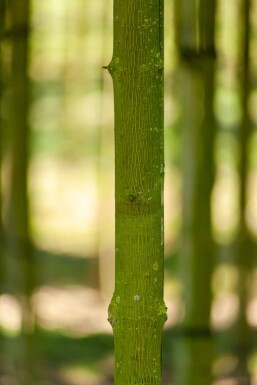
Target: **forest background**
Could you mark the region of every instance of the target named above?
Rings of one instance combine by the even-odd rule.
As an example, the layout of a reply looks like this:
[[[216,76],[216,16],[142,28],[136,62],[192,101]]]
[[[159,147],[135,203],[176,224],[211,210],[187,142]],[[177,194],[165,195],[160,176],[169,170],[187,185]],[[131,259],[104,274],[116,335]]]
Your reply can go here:
[[[29,4],[25,2],[0,1],[1,9],[1,198],[0,321],[0,385],[55,385],[102,385],[112,383],[114,362],[112,332],[107,320],[107,308],[114,286],[114,164],[113,97],[111,78],[103,68],[110,62],[112,50],[112,1],[88,0],[31,0],[30,10],[12,4]],[[220,385],[257,383],[256,329],[257,325],[256,249],[257,225],[257,159],[256,155],[257,95],[257,0],[219,0],[216,4],[216,13],[208,14],[208,1],[192,1],[186,10],[173,0],[165,2],[165,299],[168,308],[168,320],[165,325],[163,348],[164,384],[214,383]],[[199,50],[207,21],[213,21],[215,16],[215,48],[212,40],[206,50]],[[22,232],[27,242],[20,242],[17,230]],[[27,44],[23,46],[19,37],[27,35]]]

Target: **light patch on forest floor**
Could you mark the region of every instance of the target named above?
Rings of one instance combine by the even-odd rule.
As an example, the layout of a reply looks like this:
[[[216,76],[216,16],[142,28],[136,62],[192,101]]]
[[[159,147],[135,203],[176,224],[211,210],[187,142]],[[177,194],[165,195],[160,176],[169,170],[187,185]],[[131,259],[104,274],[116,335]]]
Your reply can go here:
[[[44,157],[39,157],[32,163],[31,170],[31,206],[33,230],[34,241],[39,247],[55,252],[63,251],[77,255],[90,256],[96,254],[97,218],[98,208],[97,210],[98,198],[95,171],[91,164],[80,162],[73,163],[61,161],[57,159],[48,159]]]
[[[107,311],[100,296],[98,291],[93,289],[85,288],[78,286],[71,286],[59,288],[47,287],[42,287],[33,295],[33,302],[38,321],[41,326],[47,329],[53,329],[60,330],[67,335],[74,336],[80,336],[87,335],[92,333],[111,332],[111,328],[107,320]]]
[[[99,383],[103,383],[104,379],[104,377],[98,370],[97,372],[85,367],[65,367],[62,369],[60,369],[58,374],[60,378],[66,381],[71,385],[98,385]]]
[[[60,331],[64,334],[74,337],[78,337],[95,333],[110,332],[112,331],[107,319],[107,308],[104,304],[97,290],[77,286],[59,287],[60,288],[46,286],[38,289],[34,294],[32,298],[32,309],[34,310],[37,321],[39,325],[46,329]],[[0,297],[0,326],[6,334],[15,335],[21,330],[22,310],[20,302],[13,295],[5,294]]]
[[[8,294],[4,294],[0,296],[0,329],[4,330],[6,334],[12,335],[16,335],[17,333],[21,329],[22,317],[21,312],[21,308],[20,304],[17,299],[13,296]]]
[[[214,382],[213,385],[237,385],[238,383],[236,378],[226,378],[224,379],[220,379]]]

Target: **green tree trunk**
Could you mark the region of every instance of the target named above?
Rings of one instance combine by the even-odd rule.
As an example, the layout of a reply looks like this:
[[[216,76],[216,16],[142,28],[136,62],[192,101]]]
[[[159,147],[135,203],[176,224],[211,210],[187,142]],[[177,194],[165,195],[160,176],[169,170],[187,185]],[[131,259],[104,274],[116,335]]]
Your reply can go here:
[[[236,343],[236,353],[239,359],[238,374],[241,378],[249,378],[248,367],[247,362],[251,344],[250,330],[246,318],[246,312],[248,292],[248,284],[250,276],[250,272],[253,267],[253,258],[251,238],[248,229],[245,216],[247,201],[248,156],[249,143],[251,128],[251,124],[248,112],[248,102],[250,90],[249,48],[250,42],[250,0],[246,0],[242,3],[243,29],[244,27],[243,36],[242,74],[241,79],[242,84],[242,102],[243,118],[239,130],[239,139],[241,155],[239,171],[240,181],[240,202],[239,207],[240,211],[238,236],[237,241],[238,248],[237,253],[236,263],[239,270],[239,283],[238,288],[240,309],[239,307],[239,316],[233,328],[233,336]]]
[[[183,339],[178,342],[181,354],[178,358],[177,367],[176,384],[211,384],[212,344],[210,329],[211,289],[211,278],[213,262],[213,243],[211,227],[211,193],[214,179],[213,158],[213,146],[215,126],[213,110],[214,78],[214,67],[215,59],[214,36],[215,0],[188,1],[182,1],[177,4],[178,38],[178,45],[183,65],[181,76],[182,102],[182,126],[182,156],[183,192],[183,215],[181,247],[181,265],[185,304],[185,319],[183,325]]]
[[[10,155],[10,166],[8,212],[7,224],[8,260],[8,278],[9,290],[19,297],[22,311],[22,330],[15,349],[11,348],[10,352],[14,370],[13,374],[20,385],[32,383],[34,358],[33,345],[33,321],[30,298],[34,285],[34,271],[30,235],[29,212],[28,185],[29,143],[29,126],[28,121],[29,99],[28,59],[29,53],[29,0],[20,0],[10,2],[10,16],[11,24],[10,28],[11,50],[11,72],[10,89],[11,93],[10,104],[10,119],[9,123],[10,137],[9,147]]]
[[[11,28],[12,46],[11,90],[10,113],[10,150],[11,154],[10,183],[10,195],[8,211],[8,230],[13,258],[17,258],[20,279],[16,284],[22,294],[30,293],[32,289],[32,272],[30,236],[29,213],[28,190],[28,173],[29,151],[29,129],[28,120],[29,98],[28,59],[29,13],[29,0],[22,0],[18,2],[14,1],[11,4],[11,16],[12,24]]]
[[[207,60],[203,63],[197,63],[198,70],[191,70],[187,78],[187,96],[184,98],[185,102],[184,106],[187,107],[183,137],[184,141],[183,160],[184,185],[183,190],[184,207],[183,214],[183,233],[182,250],[186,264],[186,271],[185,284],[188,285],[185,295],[186,303],[186,322],[192,327],[201,328],[208,328],[210,317],[211,294],[210,289],[210,283],[212,268],[213,243],[211,231],[211,210],[210,203],[213,180],[213,160],[212,153],[214,128],[212,111],[213,73],[213,67],[212,62]],[[203,286],[206,290],[201,290]]]
[[[114,49],[112,61],[107,67],[113,78],[115,113],[115,210],[116,214],[115,233],[116,260],[115,265],[115,289],[109,309],[109,320],[113,328],[115,345],[115,385],[136,384],[161,384],[161,353],[162,331],[166,316],[166,309],[163,299],[163,183],[164,169],[163,116],[163,0],[132,0],[128,1],[114,0]]]
[[[5,265],[5,256],[6,258],[4,247],[4,236],[3,213],[3,198],[2,175],[3,153],[4,146],[3,145],[3,140],[4,122],[2,116],[2,109],[0,109],[0,299],[5,290],[5,273],[4,269]],[[3,42],[2,35],[4,31],[5,25],[5,20],[6,4],[5,0],[0,0],[0,55],[0,105],[2,105],[2,99],[4,91],[3,51]],[[3,347],[5,343],[5,336],[2,332],[2,328],[0,324],[0,342],[1,346],[0,351],[0,372],[4,374],[5,360],[5,352]]]
[[[4,231],[2,217],[3,219],[3,213],[2,206],[3,208],[2,199],[2,195],[3,191],[2,186],[2,171],[3,149],[3,120],[1,110],[0,111],[0,296],[3,292],[4,272],[4,249],[3,245],[4,241]],[[4,81],[3,76],[3,65],[2,40],[0,37],[0,102],[2,101]],[[5,0],[0,0],[0,33],[2,34],[4,30],[5,22],[5,11],[6,5]]]

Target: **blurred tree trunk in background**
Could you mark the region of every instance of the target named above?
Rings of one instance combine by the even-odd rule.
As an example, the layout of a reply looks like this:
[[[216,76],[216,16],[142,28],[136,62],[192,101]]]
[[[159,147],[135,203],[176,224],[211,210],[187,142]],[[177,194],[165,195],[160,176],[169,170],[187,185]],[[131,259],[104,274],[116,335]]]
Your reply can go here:
[[[3,214],[3,188],[2,184],[3,158],[3,127],[2,108],[3,90],[4,86],[3,63],[3,42],[2,35],[4,31],[5,25],[5,18],[6,4],[5,0],[0,0],[0,61],[0,298],[4,291],[4,281],[5,277],[4,268],[5,263],[4,246],[4,237]],[[0,324],[0,336],[1,340],[0,357],[0,374],[2,370],[4,365],[3,363],[4,361],[3,337],[2,328]]]
[[[1,109],[2,104],[3,90],[4,84],[3,67],[3,63],[2,36],[1,37],[0,44],[0,296],[3,290],[4,274],[4,258],[3,254],[4,250],[3,249],[4,236],[3,219],[3,200],[2,193],[3,195],[2,180],[2,172],[3,150],[3,128],[2,107]],[[6,0],[0,0],[0,31],[1,35],[4,32],[5,24],[5,20]]]
[[[30,11],[29,0],[20,0],[10,2],[10,11],[11,65],[10,96],[9,127],[10,133],[9,137],[10,165],[8,208],[7,220],[8,266],[7,278],[9,286],[8,290],[19,298],[22,312],[22,324],[21,335],[11,353],[13,364],[14,375],[19,384],[26,385],[35,383],[32,378],[34,358],[32,335],[33,337],[33,323],[30,299],[34,285],[34,265],[32,257],[32,251],[30,235],[28,191],[29,138],[29,128],[28,121],[29,99],[28,61],[29,49],[29,15]]]
[[[242,13],[243,35],[241,71],[242,97],[242,107],[243,115],[241,124],[239,130],[239,141],[241,153],[239,168],[240,186],[239,221],[238,238],[237,236],[238,247],[236,257],[236,265],[239,270],[239,283],[238,287],[239,299],[239,316],[233,328],[233,339],[235,342],[235,349],[238,359],[238,376],[248,384],[249,376],[247,365],[248,355],[250,351],[250,331],[246,316],[246,310],[247,306],[250,271],[253,266],[253,256],[251,246],[252,244],[246,220],[247,195],[248,165],[249,143],[250,139],[251,127],[248,110],[248,103],[250,91],[249,51],[250,37],[250,0],[244,0],[242,3]]]
[[[178,1],[176,7],[177,27],[178,33],[177,40],[183,66],[181,71],[182,137],[182,167],[183,189],[183,204],[180,266],[184,288],[185,310],[185,319],[183,323],[183,331],[174,349],[178,348],[180,353],[175,355],[175,384],[210,384],[212,380],[211,370],[212,360],[212,341],[210,329],[211,289],[211,282],[214,248],[211,227],[211,194],[214,180],[213,145],[215,126],[213,107],[215,53],[214,40],[215,18],[215,1],[210,0],[190,1]]]
[[[162,331],[166,316],[166,309],[163,299],[163,273],[164,268],[163,253],[163,183],[164,169],[163,116],[163,0],[132,0],[128,2],[121,0],[114,0],[114,49],[112,61],[107,67],[113,78],[115,113],[115,199],[116,221],[115,225],[116,269],[115,289],[109,309],[109,320],[113,328],[115,345],[115,385],[136,384],[161,385],[161,353]]]
[[[19,270],[19,274],[20,280],[16,283],[19,290],[22,295],[31,294],[33,277],[32,269],[29,216],[28,187],[29,140],[28,112],[29,106],[28,54],[29,19],[29,2],[25,0],[17,2],[13,1],[11,4],[11,13],[12,23],[11,27],[12,45],[11,84],[10,119],[10,143],[11,159],[10,178],[10,195],[8,209],[8,233],[12,255]]]

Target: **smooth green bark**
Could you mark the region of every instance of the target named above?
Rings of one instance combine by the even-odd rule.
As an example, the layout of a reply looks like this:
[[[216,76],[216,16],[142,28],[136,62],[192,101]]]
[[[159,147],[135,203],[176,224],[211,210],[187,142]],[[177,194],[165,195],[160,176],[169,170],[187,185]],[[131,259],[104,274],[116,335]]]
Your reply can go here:
[[[187,112],[187,120],[184,130],[184,152],[183,157],[184,183],[183,240],[182,249],[184,261],[186,265],[186,275],[185,280],[186,290],[185,294],[186,304],[186,318],[185,323],[194,328],[203,329],[209,328],[210,318],[211,294],[211,285],[210,285],[213,260],[213,242],[211,228],[211,194],[213,183],[213,146],[214,126],[212,109],[213,93],[213,64],[211,60],[205,59],[191,65],[197,65],[197,69],[193,69],[187,78],[188,93],[186,106],[188,107]]]
[[[3,248],[4,238],[3,215],[3,199],[2,192],[3,194],[2,187],[2,172],[3,150],[3,120],[1,110],[0,113],[0,296],[3,292],[4,272],[4,246]],[[2,36],[0,38],[0,104],[2,100],[4,82],[3,75],[3,63]],[[0,0],[0,33],[2,34],[4,30],[5,22],[5,16],[6,4],[5,0]]]
[[[22,0],[18,2],[14,1],[10,5],[11,23],[10,31],[11,47],[11,74],[10,89],[11,93],[10,104],[10,119],[9,123],[10,137],[9,143],[10,159],[10,179],[8,213],[8,228],[9,246],[13,263],[18,265],[19,273],[18,278],[16,281],[16,288],[22,296],[31,293],[33,277],[32,269],[29,216],[28,179],[29,149],[29,126],[28,121],[29,99],[28,60],[29,50],[29,0]]]
[[[248,151],[251,129],[251,123],[248,111],[248,102],[251,82],[250,77],[249,55],[250,35],[250,0],[244,0],[242,5],[243,27],[243,52],[241,65],[242,71],[241,81],[242,85],[242,102],[243,118],[239,130],[239,138],[241,153],[239,168],[240,186],[239,219],[239,225],[238,236],[236,241],[238,247],[235,261],[239,270],[239,283],[238,287],[239,299],[239,316],[233,328],[233,336],[235,343],[235,350],[239,360],[238,369],[238,374],[242,377],[249,378],[248,363],[248,356],[250,352],[251,343],[251,332],[246,317],[246,311],[248,299],[248,284],[250,276],[250,272],[253,267],[253,255],[251,239],[246,221],[247,193],[248,165]]]
[[[213,144],[215,128],[213,108],[215,51],[214,42],[215,0],[205,0],[195,1],[177,1],[177,41],[182,63],[181,73],[182,135],[182,160],[183,194],[182,229],[181,242],[181,256],[180,263],[182,282],[184,286],[185,318],[182,326],[183,332],[178,343],[181,352],[180,362],[176,362],[177,371],[176,375],[176,384],[209,384],[212,380],[211,368],[212,362],[212,341],[210,329],[211,289],[211,278],[214,253],[211,225],[211,194],[214,178],[213,155]]]
[[[213,179],[213,169],[212,148],[214,131],[212,110],[213,74],[213,64],[211,60],[205,59],[204,63],[194,62],[193,69],[188,69],[188,63],[185,63],[181,86],[186,92],[183,96],[183,105],[185,109],[183,115],[183,148],[182,152],[183,188],[183,218],[180,260],[180,275],[184,289],[185,318],[182,325],[182,331],[173,347],[174,352],[176,385],[185,384],[211,383],[212,377],[211,371],[212,359],[212,335],[210,329],[211,289],[211,277],[213,261],[213,242],[211,232],[211,213],[210,202]],[[180,354],[175,353],[180,350]]]
[[[201,0],[197,8],[197,16],[194,20],[196,24],[189,35],[187,14],[183,16],[183,2],[180,3],[177,9],[178,15],[178,44],[183,65],[182,81],[183,95],[182,93],[184,121],[182,121],[183,127],[182,142],[183,140],[182,163],[184,185],[183,192],[183,223],[182,236],[186,243],[183,243],[187,274],[187,281],[189,285],[185,295],[188,300],[186,323],[199,328],[208,327],[210,314],[210,281],[212,266],[213,245],[211,227],[211,194],[214,176],[213,153],[213,145],[215,125],[213,110],[215,48],[214,47],[214,33],[215,1]],[[195,30],[199,31],[199,41],[196,45]],[[192,1],[195,9],[197,2]],[[208,7],[208,13],[204,13]],[[208,42],[206,36],[210,36]],[[190,14],[192,19],[194,14]]]
[[[0,113],[0,241],[1,239],[2,231],[3,227],[2,222],[2,180],[1,175],[2,155],[2,131],[3,133],[2,124],[2,117]],[[2,40],[0,37],[0,88],[0,100],[2,100],[3,88],[3,82],[2,61]],[[4,27],[4,22],[5,4],[4,2],[0,0],[0,33],[2,34]]]
[[[14,349],[10,345],[10,358],[13,362],[15,380],[22,385],[27,385],[35,383],[33,376],[35,358],[34,354],[33,327],[33,315],[30,300],[34,284],[34,262],[32,256],[29,216],[28,177],[29,155],[29,128],[28,119],[30,94],[28,73],[29,53],[29,26],[30,0],[13,0],[10,4],[10,24],[9,35],[11,46],[11,66],[9,119],[9,155],[10,163],[7,229],[8,255],[7,269],[8,289],[19,299],[22,311],[22,329]]]
[[[175,0],[177,25],[178,31],[177,36],[178,40],[178,44],[183,55],[192,56],[203,54],[204,55],[214,55],[214,42],[215,16],[216,0],[192,0],[188,1],[182,0]]]
[[[116,256],[115,267],[115,290],[109,309],[109,320],[113,328],[115,344],[115,385],[161,384],[161,351],[162,331],[166,316],[166,309],[163,299],[163,182],[164,173],[163,128],[163,0],[132,0],[128,1],[114,0],[114,46],[113,57],[108,69],[113,78],[115,110],[115,210],[116,214],[115,235]]]
[[[10,110],[10,159],[11,163],[10,168],[10,193],[8,209],[8,234],[10,242],[10,250],[12,254],[12,258],[16,259],[19,266],[19,273],[20,281],[16,281],[17,288],[22,295],[26,295],[32,291],[31,283],[33,279],[32,270],[30,236],[29,211],[28,186],[29,143],[29,126],[28,121],[29,99],[28,60],[29,48],[29,44],[28,40],[29,32],[29,1],[25,0],[18,1],[20,2],[13,1],[10,8],[11,14],[11,27],[10,31],[12,60],[11,61],[11,80],[10,85],[11,89]]]

